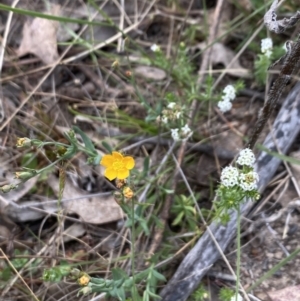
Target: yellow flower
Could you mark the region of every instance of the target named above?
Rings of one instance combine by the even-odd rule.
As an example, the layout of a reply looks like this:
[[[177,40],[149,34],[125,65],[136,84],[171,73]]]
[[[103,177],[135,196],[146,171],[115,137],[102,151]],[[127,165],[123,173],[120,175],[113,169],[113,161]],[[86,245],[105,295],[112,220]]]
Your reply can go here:
[[[130,156],[126,156],[124,157],[121,153],[113,151],[111,155],[104,155],[100,163],[102,166],[106,167],[106,169],[104,175],[106,177],[111,181],[117,178],[117,179],[121,180],[125,179],[129,177],[129,170],[133,169],[135,163],[134,159]]]
[[[31,146],[31,139],[30,139],[26,137],[22,138],[18,138],[16,145],[19,148],[23,147],[27,147]]]
[[[85,286],[89,284],[88,283],[90,282],[90,277],[86,274],[82,275],[78,280],[78,282],[81,286]]]

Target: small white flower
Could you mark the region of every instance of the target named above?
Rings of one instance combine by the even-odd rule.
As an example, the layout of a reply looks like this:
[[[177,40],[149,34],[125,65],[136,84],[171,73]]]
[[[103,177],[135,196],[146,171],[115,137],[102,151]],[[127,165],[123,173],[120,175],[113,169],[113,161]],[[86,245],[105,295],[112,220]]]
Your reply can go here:
[[[257,173],[253,171],[250,172],[246,174],[240,174],[239,179],[240,182],[239,185],[242,189],[246,191],[250,191],[256,189],[257,189],[257,183],[259,179],[259,177]]]
[[[227,166],[222,170],[221,177],[221,184],[227,187],[231,187],[237,185],[238,183],[239,172],[237,168],[231,166]]]
[[[187,123],[185,126],[181,128],[181,132],[185,135],[188,135],[192,132],[189,126],[188,125]]]
[[[241,295],[239,293],[237,296],[235,295],[232,297],[231,297],[230,301],[243,301],[243,299]]]
[[[162,123],[167,124],[168,123],[168,119],[167,116],[163,116],[161,119]]]
[[[272,51],[273,45],[272,39],[268,38],[266,38],[261,40],[261,52],[267,56],[268,57],[270,57],[272,55]]]
[[[272,49],[273,47],[273,43],[271,38],[264,38],[266,39],[262,39],[261,42],[261,51],[263,52],[268,49]]]
[[[179,141],[180,140],[179,133],[178,134],[179,130],[178,128],[175,129],[171,129],[171,135],[174,141]]]
[[[172,109],[176,106],[176,103],[174,102],[170,102],[167,106],[167,108]]]
[[[225,94],[222,98],[223,100],[227,99],[231,100],[231,101],[235,99],[236,95],[236,90],[233,85],[228,85],[223,89],[223,93]]]
[[[175,112],[176,119],[179,119],[182,113],[183,112],[177,111],[179,112]]]
[[[192,136],[193,132],[188,125],[187,123],[185,126],[181,128],[180,133],[183,140],[187,140]]]
[[[240,165],[244,165],[248,166],[253,167],[255,161],[255,157],[254,154],[251,149],[247,148],[242,150],[241,150],[238,158],[236,162]]]
[[[266,50],[264,54],[266,56],[269,58],[270,58],[272,54],[272,50]]]
[[[226,100],[223,100],[218,102],[218,106],[221,112],[226,113],[224,112],[230,111],[232,107],[232,103],[230,101]]]
[[[156,44],[154,44],[150,47],[151,51],[155,52],[159,52],[160,51],[160,47]]]

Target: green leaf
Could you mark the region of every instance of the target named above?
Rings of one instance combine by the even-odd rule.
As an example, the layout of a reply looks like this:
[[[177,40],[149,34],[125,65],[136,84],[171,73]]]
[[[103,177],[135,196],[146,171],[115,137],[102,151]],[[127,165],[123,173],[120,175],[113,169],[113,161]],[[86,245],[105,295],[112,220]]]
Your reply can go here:
[[[141,220],[140,224],[145,233],[146,236],[149,236],[150,235],[150,231],[148,227],[147,222],[145,220]]]
[[[132,300],[137,301],[143,300],[142,299],[138,292],[135,284],[133,284],[131,290]]]
[[[36,156],[34,153],[29,153],[25,154],[22,158],[21,165],[22,167],[26,167],[32,169],[36,169],[38,164]]]
[[[187,207],[184,207],[185,210],[191,212],[193,214],[195,214],[195,210],[194,207],[189,206],[185,206]]]
[[[162,299],[161,298],[160,296],[155,294],[149,290],[147,290],[147,293],[154,298],[158,299]]]
[[[99,154],[93,158],[93,165],[99,165],[102,158],[100,154]]]
[[[144,291],[143,296],[143,301],[150,301],[148,292],[146,291]]]
[[[112,277],[114,281],[123,280],[124,282],[127,278],[128,280],[128,276],[122,269],[118,268],[114,268],[113,270],[112,268]]]
[[[113,289],[113,293],[110,294],[115,297],[116,297],[121,301],[125,301],[126,299],[125,292],[123,288],[121,287],[119,288],[115,288]]]
[[[173,227],[174,226],[178,225],[181,221],[184,215],[184,212],[180,212],[172,223]]]
[[[166,189],[162,187],[162,190],[167,194],[173,194],[174,192],[174,190],[168,189]]]
[[[1,279],[5,281],[7,281],[11,278],[12,274],[11,268],[9,267],[5,267],[2,271],[1,275]]]
[[[62,273],[60,272],[59,268],[55,267],[51,268],[46,270],[44,270],[43,275],[42,277],[43,281],[50,282],[60,282],[63,277]]]
[[[162,281],[166,282],[166,280],[165,276],[154,269],[152,271],[154,277],[159,280]]]
[[[150,163],[150,157],[148,156],[149,157],[145,157],[143,167],[143,177],[146,177],[149,171]]]
[[[72,158],[77,152],[78,149],[76,145],[75,144],[71,144],[67,149],[65,153],[62,155],[61,159],[65,159],[64,160]]]
[[[90,151],[94,153],[96,153],[96,150],[94,145],[91,140],[81,129],[76,126],[73,126],[73,130],[76,131],[74,132],[80,135],[84,143],[86,148]]]
[[[109,144],[105,141],[104,142],[103,140],[102,145],[108,152],[108,153],[112,153],[113,150]]]

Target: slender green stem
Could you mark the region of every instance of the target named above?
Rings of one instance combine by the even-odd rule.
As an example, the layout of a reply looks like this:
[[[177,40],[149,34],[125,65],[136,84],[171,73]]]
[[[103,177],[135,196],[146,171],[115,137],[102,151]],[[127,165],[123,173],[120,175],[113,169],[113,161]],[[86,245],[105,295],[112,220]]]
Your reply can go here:
[[[134,202],[135,201],[131,200],[131,210],[132,218],[131,241],[131,265],[132,273],[133,285],[135,285],[134,275],[135,273],[135,222],[134,218],[135,214],[135,209]]]
[[[58,142],[43,142],[40,147],[43,147],[47,145],[53,145],[58,146],[67,147],[70,145]]]
[[[55,165],[62,160],[60,157],[59,159],[55,161],[43,168],[37,171],[37,174],[39,174],[43,172],[45,170],[46,170],[51,167]]]
[[[236,295],[235,299],[236,301],[238,300],[238,296],[240,279],[240,272],[241,254],[241,226],[240,224],[241,220],[241,216],[240,207],[238,207],[237,212],[237,251],[236,270],[236,275],[237,279],[236,280],[236,291],[235,295]]]
[[[77,144],[77,146],[78,150],[79,150],[85,153],[90,156],[94,156],[98,154],[96,153],[92,151],[91,151],[85,147],[80,145],[81,144]]]

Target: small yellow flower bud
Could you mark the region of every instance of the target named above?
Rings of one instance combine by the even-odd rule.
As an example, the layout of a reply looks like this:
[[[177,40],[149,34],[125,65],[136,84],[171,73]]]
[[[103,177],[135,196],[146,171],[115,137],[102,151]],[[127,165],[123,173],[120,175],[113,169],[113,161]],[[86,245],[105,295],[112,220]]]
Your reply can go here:
[[[132,72],[128,70],[125,72],[125,75],[130,78],[132,76]]]
[[[112,68],[117,69],[119,66],[119,62],[120,61],[116,60],[112,63]]]
[[[10,185],[5,185],[1,187],[0,186],[0,190],[4,193],[10,192],[12,190],[18,187],[18,185],[12,184]]]
[[[127,186],[127,188],[126,186],[123,190],[123,195],[126,197],[124,198],[131,199],[134,195],[134,193],[131,188]]]
[[[57,153],[57,157],[59,158],[63,156],[67,152],[67,148],[62,146],[58,146],[56,151]]]
[[[22,138],[18,138],[16,145],[16,147],[20,148],[25,147],[30,147],[31,145],[31,139],[30,139],[26,137]]]
[[[88,285],[88,284],[90,281],[90,276],[89,278],[88,274],[85,274],[81,276],[78,280],[79,285],[84,286]]]
[[[6,193],[10,191],[11,189],[10,185],[5,185],[0,188],[2,192]]]
[[[23,171],[19,172],[15,172],[15,177],[16,179],[27,180],[35,176],[36,175],[36,171]]]
[[[123,187],[126,183],[126,179],[121,179],[123,180],[119,179],[116,179],[116,187],[119,189]]]
[[[75,268],[71,269],[70,274],[73,276],[71,277],[79,278],[80,276],[81,271],[79,269]]]

